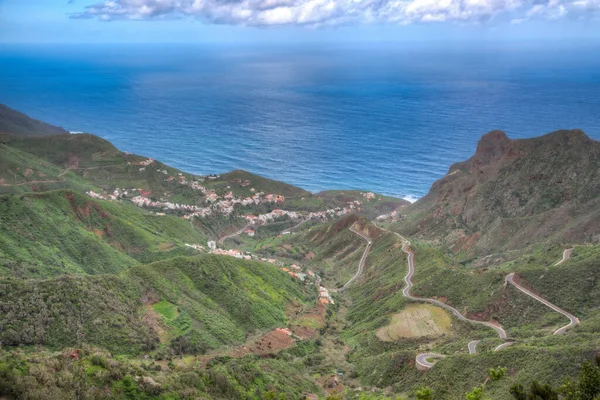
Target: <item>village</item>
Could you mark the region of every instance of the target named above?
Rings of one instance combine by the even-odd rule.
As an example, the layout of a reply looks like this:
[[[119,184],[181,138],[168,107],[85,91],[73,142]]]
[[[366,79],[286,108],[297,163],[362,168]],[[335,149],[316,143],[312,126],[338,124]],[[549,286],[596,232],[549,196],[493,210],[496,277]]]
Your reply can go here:
[[[167,212],[184,213],[183,218],[187,219],[196,218],[202,218],[212,215],[221,215],[228,216],[234,213],[236,206],[246,207],[263,204],[272,204],[281,205],[285,203],[285,197],[278,194],[266,194],[262,192],[258,192],[253,188],[249,189],[254,195],[242,198],[235,197],[231,190],[220,197],[214,189],[208,189],[196,180],[188,181],[182,173],[178,173],[177,178],[173,175],[168,176],[165,181],[176,181],[181,185],[187,186],[202,193],[205,205],[197,205],[176,203],[166,200],[151,200],[150,192],[140,188],[116,188],[110,193],[102,194],[89,190],[86,194],[93,198],[110,201],[123,200],[128,200],[138,207],[158,210],[156,215],[163,215]],[[250,214],[244,216],[248,223],[254,225],[261,225],[285,218],[296,220],[327,220],[334,217],[339,217],[356,211],[361,204],[357,199],[348,203],[347,207],[338,207],[316,212],[305,213],[280,209],[275,209],[270,212],[258,215]],[[138,162],[140,171],[156,163],[152,158]],[[231,182],[243,187],[250,186],[251,182],[247,180],[236,179]],[[370,192],[361,194],[368,201],[375,199],[375,194]],[[205,181],[218,179],[220,175],[210,175],[205,177]],[[158,172],[168,175],[168,170],[159,168]],[[250,228],[247,233],[252,236],[255,232]]]

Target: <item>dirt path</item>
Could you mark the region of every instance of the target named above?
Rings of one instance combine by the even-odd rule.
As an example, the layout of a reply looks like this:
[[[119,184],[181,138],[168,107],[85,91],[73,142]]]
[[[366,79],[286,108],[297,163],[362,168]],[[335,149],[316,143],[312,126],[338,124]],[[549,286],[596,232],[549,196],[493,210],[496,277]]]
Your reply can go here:
[[[7,186],[5,187],[14,186],[21,186],[29,184],[49,183],[54,183],[65,182],[66,180],[67,179],[63,179],[61,180],[40,180],[28,181],[19,183],[11,184],[0,184],[0,186]]]
[[[226,239],[231,238],[237,236],[241,234],[253,224],[248,224],[239,230],[231,234],[226,235],[218,239],[218,244],[223,244],[223,243]]]
[[[283,230],[281,233],[282,234],[285,232],[290,232],[298,228],[302,225],[310,220],[311,219],[304,219],[294,226],[291,227]]]

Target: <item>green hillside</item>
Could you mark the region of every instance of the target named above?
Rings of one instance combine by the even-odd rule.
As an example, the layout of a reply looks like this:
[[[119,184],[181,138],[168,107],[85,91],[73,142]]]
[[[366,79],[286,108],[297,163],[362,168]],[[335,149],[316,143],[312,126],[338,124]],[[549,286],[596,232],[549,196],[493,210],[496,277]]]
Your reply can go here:
[[[33,119],[22,113],[12,109],[3,104],[0,104],[0,133],[11,134],[17,136],[32,136],[55,135],[69,133],[61,128]]]
[[[139,265],[117,275],[67,275],[43,280],[10,278],[0,278],[1,293],[0,340],[6,346],[39,344],[59,350],[64,347],[77,346],[85,343],[107,349],[117,354],[138,354],[143,351],[158,350],[163,343],[177,353],[201,354],[226,344],[238,344],[243,342],[247,335],[287,325],[285,310],[290,301],[307,301],[305,289],[287,275],[271,265],[225,257],[205,255],[200,257],[184,258],[180,257],[145,265]]]
[[[429,240],[450,247],[456,252],[467,252],[485,256],[492,251],[518,249],[524,246],[547,241],[555,243],[592,241],[598,243],[598,228],[600,221],[600,142],[591,139],[579,130],[557,131],[538,138],[511,140],[502,132],[494,131],[483,136],[473,157],[467,161],[454,164],[445,177],[434,183],[428,195],[406,209],[407,218],[397,223],[393,228],[410,236]]]
[[[49,134],[57,130],[0,106],[0,399],[174,399],[478,400],[596,400],[600,394],[600,337],[600,268],[600,163],[600,147],[580,131],[560,131],[535,139],[511,140],[498,130],[483,137],[473,158],[452,166],[447,176],[434,184],[428,196],[414,204],[365,191],[333,190],[314,194],[288,184],[238,170],[219,175],[195,176],[138,155],[121,152],[105,139],[92,135]],[[570,321],[556,307],[574,315],[580,322],[562,334],[553,334]],[[414,262],[410,294],[422,299],[405,297],[410,261]],[[472,321],[495,323],[496,329]]]
[[[194,228],[186,221],[175,217],[154,215],[132,205],[92,199],[85,195],[68,190],[60,190],[49,192],[16,196],[6,195],[0,197],[0,270],[4,275],[42,277],[67,273],[118,273],[136,264],[178,255],[193,254],[193,250],[185,247],[184,243],[205,243],[206,239],[203,233]]]

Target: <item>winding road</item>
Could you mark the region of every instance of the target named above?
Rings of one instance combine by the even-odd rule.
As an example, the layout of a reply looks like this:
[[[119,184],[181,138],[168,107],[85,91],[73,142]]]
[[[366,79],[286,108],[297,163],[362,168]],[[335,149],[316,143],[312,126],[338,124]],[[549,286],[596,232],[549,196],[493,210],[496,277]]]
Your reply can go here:
[[[495,348],[494,349],[493,351],[498,351],[514,344],[514,342],[506,342],[502,344],[501,344]]]
[[[223,244],[223,243],[226,239],[231,238],[237,236],[241,234],[253,224],[248,224],[239,230],[231,234],[226,235],[218,239],[218,244]]]
[[[304,219],[297,224],[289,228],[283,230],[281,233],[282,234],[285,232],[290,232],[298,228],[302,225],[308,221],[310,221],[310,219]]]
[[[511,284],[519,290],[524,293],[545,305],[555,311],[565,316],[571,321],[566,325],[556,330],[553,334],[556,335],[564,333],[568,329],[580,323],[579,319],[570,313],[562,309],[523,287],[514,281],[514,273],[511,273],[506,276],[505,281],[506,282]],[[563,254],[563,260],[566,258]],[[565,249],[565,254],[567,251]],[[568,254],[570,255],[570,251]]]
[[[507,338],[507,334],[503,328],[489,322],[474,320],[467,318],[463,315],[455,308],[435,299],[416,297],[411,295],[410,291],[413,286],[411,279],[414,274],[414,253],[410,248],[410,242],[407,241],[399,235],[404,241],[402,249],[408,256],[408,261],[409,271],[404,280],[406,284],[405,288],[403,290],[403,294],[405,297],[415,301],[425,302],[437,305],[450,311],[459,319],[468,322],[485,326],[495,330],[498,334],[500,338],[505,339]]]
[[[485,326],[495,330],[501,339],[507,339],[506,331],[502,327],[488,322],[469,319],[464,316],[455,308],[435,299],[416,297],[411,295],[410,292],[413,286],[412,279],[415,271],[414,254],[410,247],[410,242],[396,232],[391,231],[381,227],[377,227],[386,232],[396,235],[403,243],[402,249],[407,255],[408,266],[409,270],[404,279],[406,285],[402,292],[404,297],[414,301],[430,303],[446,309],[453,313],[459,319],[468,322]],[[344,289],[362,273],[368,253],[372,244],[372,240],[367,236],[355,230],[352,224],[350,230],[368,241],[368,245],[359,264],[359,269],[357,273],[340,291]],[[417,366],[426,369],[433,367],[434,363],[426,360],[428,359],[440,359],[446,356],[435,353],[422,353],[417,355],[416,360]],[[479,341],[475,340],[468,343],[470,354],[476,354],[476,346]],[[496,348],[495,351],[505,347],[507,347],[502,345]]]
[[[346,289],[352,283],[359,278],[362,273],[363,272],[367,257],[372,245],[372,240],[367,236],[358,231],[354,228],[355,222],[349,229],[356,234],[362,237],[368,243],[364,251],[359,264],[357,273],[344,285],[341,288],[332,290],[334,292],[340,292]]]
[[[422,353],[417,355],[416,359],[417,367],[421,367],[421,369],[428,369],[432,368],[435,364],[435,362],[431,362],[427,360],[430,359],[434,359],[438,360],[446,357],[447,356],[441,354],[435,353]]]
[[[469,354],[476,354],[476,347],[480,340],[473,340],[469,342],[468,345]]]
[[[556,266],[560,265],[569,259],[573,250],[573,248],[569,248],[565,250],[564,250],[562,259],[553,265]]]

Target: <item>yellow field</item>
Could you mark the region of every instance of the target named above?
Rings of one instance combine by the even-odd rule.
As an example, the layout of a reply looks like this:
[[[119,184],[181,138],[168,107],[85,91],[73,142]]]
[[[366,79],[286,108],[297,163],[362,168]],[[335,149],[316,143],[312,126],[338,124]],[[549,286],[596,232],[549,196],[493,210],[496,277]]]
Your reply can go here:
[[[424,336],[437,337],[449,334],[451,330],[451,317],[442,308],[427,304],[419,304],[405,307],[401,312],[393,315],[390,324],[379,329],[376,334],[379,339],[383,341],[394,341],[403,338],[426,337]]]

